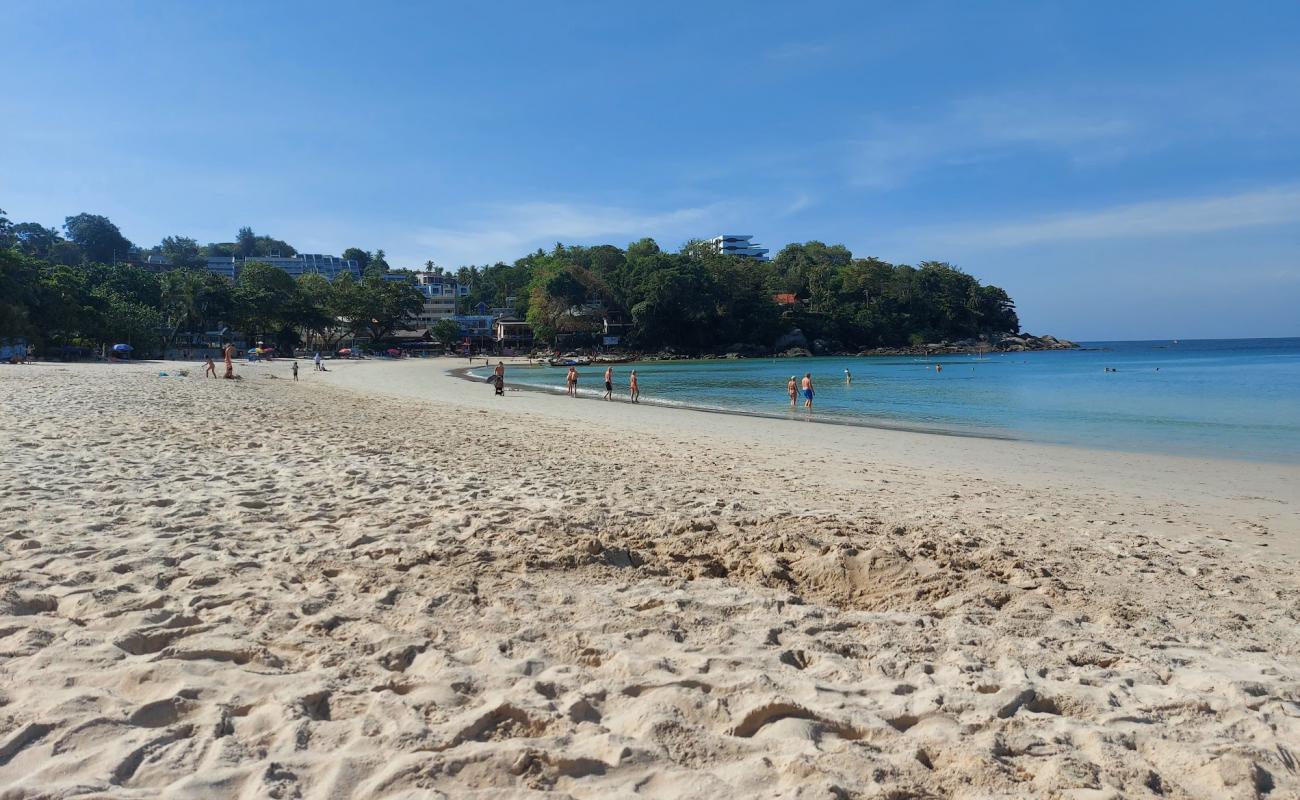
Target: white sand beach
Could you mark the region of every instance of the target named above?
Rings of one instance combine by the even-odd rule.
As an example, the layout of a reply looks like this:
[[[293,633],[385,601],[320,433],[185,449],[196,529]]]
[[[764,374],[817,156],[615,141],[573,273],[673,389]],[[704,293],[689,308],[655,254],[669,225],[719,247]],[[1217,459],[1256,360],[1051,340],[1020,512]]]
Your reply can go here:
[[[0,798],[784,797],[789,798],[1300,798],[1300,467],[1180,458],[754,418],[491,389],[444,373],[464,361],[340,362],[291,382],[288,362],[239,367],[241,382],[203,379],[201,365],[65,365],[0,368]]]

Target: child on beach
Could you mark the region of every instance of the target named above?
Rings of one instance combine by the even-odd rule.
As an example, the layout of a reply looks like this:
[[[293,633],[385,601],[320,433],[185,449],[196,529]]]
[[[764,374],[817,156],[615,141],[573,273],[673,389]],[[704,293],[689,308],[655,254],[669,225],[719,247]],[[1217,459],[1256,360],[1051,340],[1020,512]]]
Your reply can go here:
[[[205,366],[205,377],[216,377],[216,372],[215,363],[210,355],[206,357]]]

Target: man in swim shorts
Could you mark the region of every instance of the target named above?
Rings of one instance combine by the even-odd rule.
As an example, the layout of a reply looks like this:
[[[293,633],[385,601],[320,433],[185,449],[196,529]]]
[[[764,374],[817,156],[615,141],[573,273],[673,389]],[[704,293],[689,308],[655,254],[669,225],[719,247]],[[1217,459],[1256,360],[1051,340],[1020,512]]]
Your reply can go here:
[[[605,389],[604,399],[608,400],[612,400],[612,391],[613,371],[612,366],[606,368],[604,375]]]
[[[804,408],[811,410],[813,405],[814,389],[810,373],[806,373],[802,381],[802,391],[805,399]]]

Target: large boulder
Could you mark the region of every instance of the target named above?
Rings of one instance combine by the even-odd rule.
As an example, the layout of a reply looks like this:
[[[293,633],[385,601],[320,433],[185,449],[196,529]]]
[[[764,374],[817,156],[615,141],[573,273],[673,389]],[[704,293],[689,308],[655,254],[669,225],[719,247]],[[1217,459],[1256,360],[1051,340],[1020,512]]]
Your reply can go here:
[[[808,349],[800,347],[793,347],[778,353],[778,357],[786,358],[799,357],[810,357],[813,355]]]
[[[796,328],[777,339],[774,345],[774,351],[781,352],[793,348],[808,348],[809,343],[806,337],[800,329]]]
[[[817,355],[828,355],[845,350],[842,344],[838,340],[829,339],[819,339],[813,341],[810,350]]]

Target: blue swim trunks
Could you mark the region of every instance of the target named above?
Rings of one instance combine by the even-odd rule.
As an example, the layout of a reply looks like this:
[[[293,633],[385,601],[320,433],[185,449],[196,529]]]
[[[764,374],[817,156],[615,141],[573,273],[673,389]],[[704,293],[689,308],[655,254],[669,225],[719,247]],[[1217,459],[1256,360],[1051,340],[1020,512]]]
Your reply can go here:
[[[813,397],[813,389],[803,389],[803,395],[805,399],[811,400]]]

